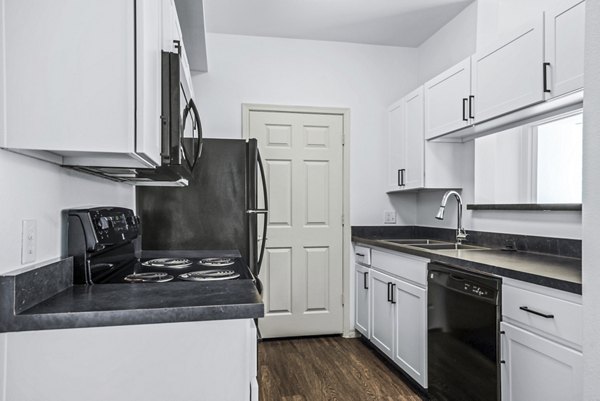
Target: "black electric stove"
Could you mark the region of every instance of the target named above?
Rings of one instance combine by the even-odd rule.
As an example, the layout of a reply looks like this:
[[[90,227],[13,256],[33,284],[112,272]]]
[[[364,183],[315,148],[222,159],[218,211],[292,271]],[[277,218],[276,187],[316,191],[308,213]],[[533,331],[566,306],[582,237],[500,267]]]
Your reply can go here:
[[[140,219],[129,209],[110,207],[89,209],[75,209],[66,211],[68,254],[74,258],[74,284],[112,284],[121,283],[126,284],[149,283],[161,284],[175,281],[206,282],[241,279],[255,279],[237,250],[193,250],[139,251],[140,237]]]

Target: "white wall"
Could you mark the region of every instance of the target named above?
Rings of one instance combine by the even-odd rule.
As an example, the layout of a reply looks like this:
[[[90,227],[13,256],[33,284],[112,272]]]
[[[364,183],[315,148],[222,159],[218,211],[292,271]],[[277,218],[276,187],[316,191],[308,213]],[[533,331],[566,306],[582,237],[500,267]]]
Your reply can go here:
[[[583,302],[584,342],[583,346],[584,364],[584,401],[600,400],[600,326],[600,270],[597,265],[600,258],[600,248],[597,243],[600,236],[600,180],[598,172],[600,171],[600,114],[600,51],[600,0],[586,0],[586,41],[585,84],[584,127],[583,139],[584,143],[583,165]]]
[[[113,205],[133,208],[134,204],[134,192],[132,186],[120,184],[68,170],[52,164],[3,150],[0,151],[0,274],[21,266],[21,227],[23,219],[35,219],[37,223],[37,263],[61,256],[61,210],[69,208],[96,205]]]
[[[417,86],[417,49],[330,42],[216,34],[207,34],[209,73],[193,76],[205,137],[241,138],[241,104],[246,103],[334,107],[351,109],[350,137],[351,155],[351,213],[350,220],[352,225],[378,225],[383,223],[383,210],[392,208],[390,198],[385,194],[387,173],[385,161],[387,157],[386,107]],[[414,224],[416,211],[415,195],[404,195],[411,201],[396,207],[399,217],[398,224]]]
[[[473,2],[454,18],[418,47],[419,63],[419,79],[420,83],[424,83],[435,76],[470,56],[476,51],[477,26],[478,6],[478,2]]]
[[[524,23],[536,15],[541,15],[541,11],[552,4],[555,0],[481,0],[470,6],[419,47],[419,63],[420,71],[419,78],[422,83],[440,73],[457,62],[475,53],[476,49],[485,46],[501,32],[511,29]],[[581,212],[518,212],[496,211],[468,211],[464,210],[463,225],[468,230],[490,231],[581,239]],[[428,191],[417,194],[417,225],[452,228],[456,227],[456,213],[451,205],[444,221],[434,219],[444,191]],[[463,176],[464,185],[461,193],[465,204],[474,202],[473,150],[470,150],[471,158],[465,161]],[[473,142],[464,145],[473,149]]]

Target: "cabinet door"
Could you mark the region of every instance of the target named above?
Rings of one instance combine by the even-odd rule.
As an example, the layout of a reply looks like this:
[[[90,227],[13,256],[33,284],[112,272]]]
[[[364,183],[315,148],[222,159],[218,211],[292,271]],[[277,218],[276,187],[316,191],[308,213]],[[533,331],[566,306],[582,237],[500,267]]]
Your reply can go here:
[[[137,79],[136,89],[137,93],[137,100],[136,153],[156,165],[160,165],[161,139],[161,61],[162,39],[162,0],[145,0],[136,2],[136,28],[137,40],[136,53],[137,61],[136,65]]]
[[[405,147],[405,139],[403,129],[403,101],[401,100],[391,105],[388,109],[388,186],[390,190],[397,190],[403,188],[403,174],[405,174]]]
[[[403,133],[405,146],[404,147],[405,173],[404,180],[405,188],[408,189],[420,188],[424,186],[424,132],[423,109],[423,87],[420,87],[403,98]]]
[[[502,338],[502,358],[505,362],[501,367],[502,401],[562,401],[566,400],[575,401],[582,400],[582,389],[583,385],[582,374],[583,359],[582,354],[527,331],[506,323],[501,323],[501,331],[505,332]]]
[[[474,98],[474,116],[477,123],[490,119],[539,102],[544,100],[543,76],[544,64],[543,52],[544,48],[543,15],[537,20],[499,40],[486,49],[476,54],[473,61],[473,78],[472,87]]]
[[[397,364],[418,383],[423,387],[427,389],[427,294],[426,290],[399,280],[395,282],[394,292],[396,329],[395,344],[393,361]]]
[[[468,103],[471,92],[471,59],[469,58],[460,63],[429,81],[424,86],[424,92],[425,108],[424,112],[425,120],[425,138],[428,139],[466,127],[470,124],[469,117]]]
[[[4,127],[7,136],[4,145],[9,148],[52,151],[71,155],[76,152],[119,153],[133,153],[135,149],[134,133],[135,127],[134,10],[134,2],[117,0],[63,1],[58,2],[6,0],[2,2],[4,16],[1,38],[5,46],[0,62],[4,62],[5,76],[0,90],[7,100]]]
[[[385,354],[393,359],[394,316],[394,306],[391,302],[391,287],[395,280],[389,276],[371,269],[370,289],[371,293],[371,341],[376,346]]]
[[[355,267],[355,328],[363,335],[367,338],[370,338],[370,321],[369,276],[369,269],[363,266],[356,264]]]
[[[548,97],[552,98],[579,89],[583,88],[584,45],[585,31],[585,0],[566,0],[545,13],[545,22],[546,36],[545,43],[547,62],[549,62],[547,82],[550,92]]]

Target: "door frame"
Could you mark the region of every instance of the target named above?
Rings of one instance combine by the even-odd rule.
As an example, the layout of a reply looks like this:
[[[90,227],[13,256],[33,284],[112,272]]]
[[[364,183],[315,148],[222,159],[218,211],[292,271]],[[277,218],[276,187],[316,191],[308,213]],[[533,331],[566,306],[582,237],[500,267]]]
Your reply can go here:
[[[242,106],[242,138],[247,140],[250,139],[250,113],[254,111],[269,112],[282,112],[295,113],[341,115],[343,119],[343,156],[343,184],[342,197],[343,201],[342,244],[342,274],[343,278],[342,289],[343,298],[342,302],[343,318],[343,337],[355,337],[356,333],[354,329],[350,324],[352,310],[350,296],[350,277],[353,272],[351,268],[351,260],[350,256],[351,246],[350,204],[350,108],[341,108],[306,106],[292,106],[261,104],[250,104],[244,103]]]

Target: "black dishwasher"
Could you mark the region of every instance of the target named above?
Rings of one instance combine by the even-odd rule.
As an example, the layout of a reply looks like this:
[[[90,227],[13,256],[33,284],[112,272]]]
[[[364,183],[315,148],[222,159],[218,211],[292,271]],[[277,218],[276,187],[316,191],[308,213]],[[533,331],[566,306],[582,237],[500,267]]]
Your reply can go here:
[[[499,341],[500,301],[501,280],[497,278],[464,271],[459,269],[431,263],[428,268],[428,391],[431,401],[500,401]]]

